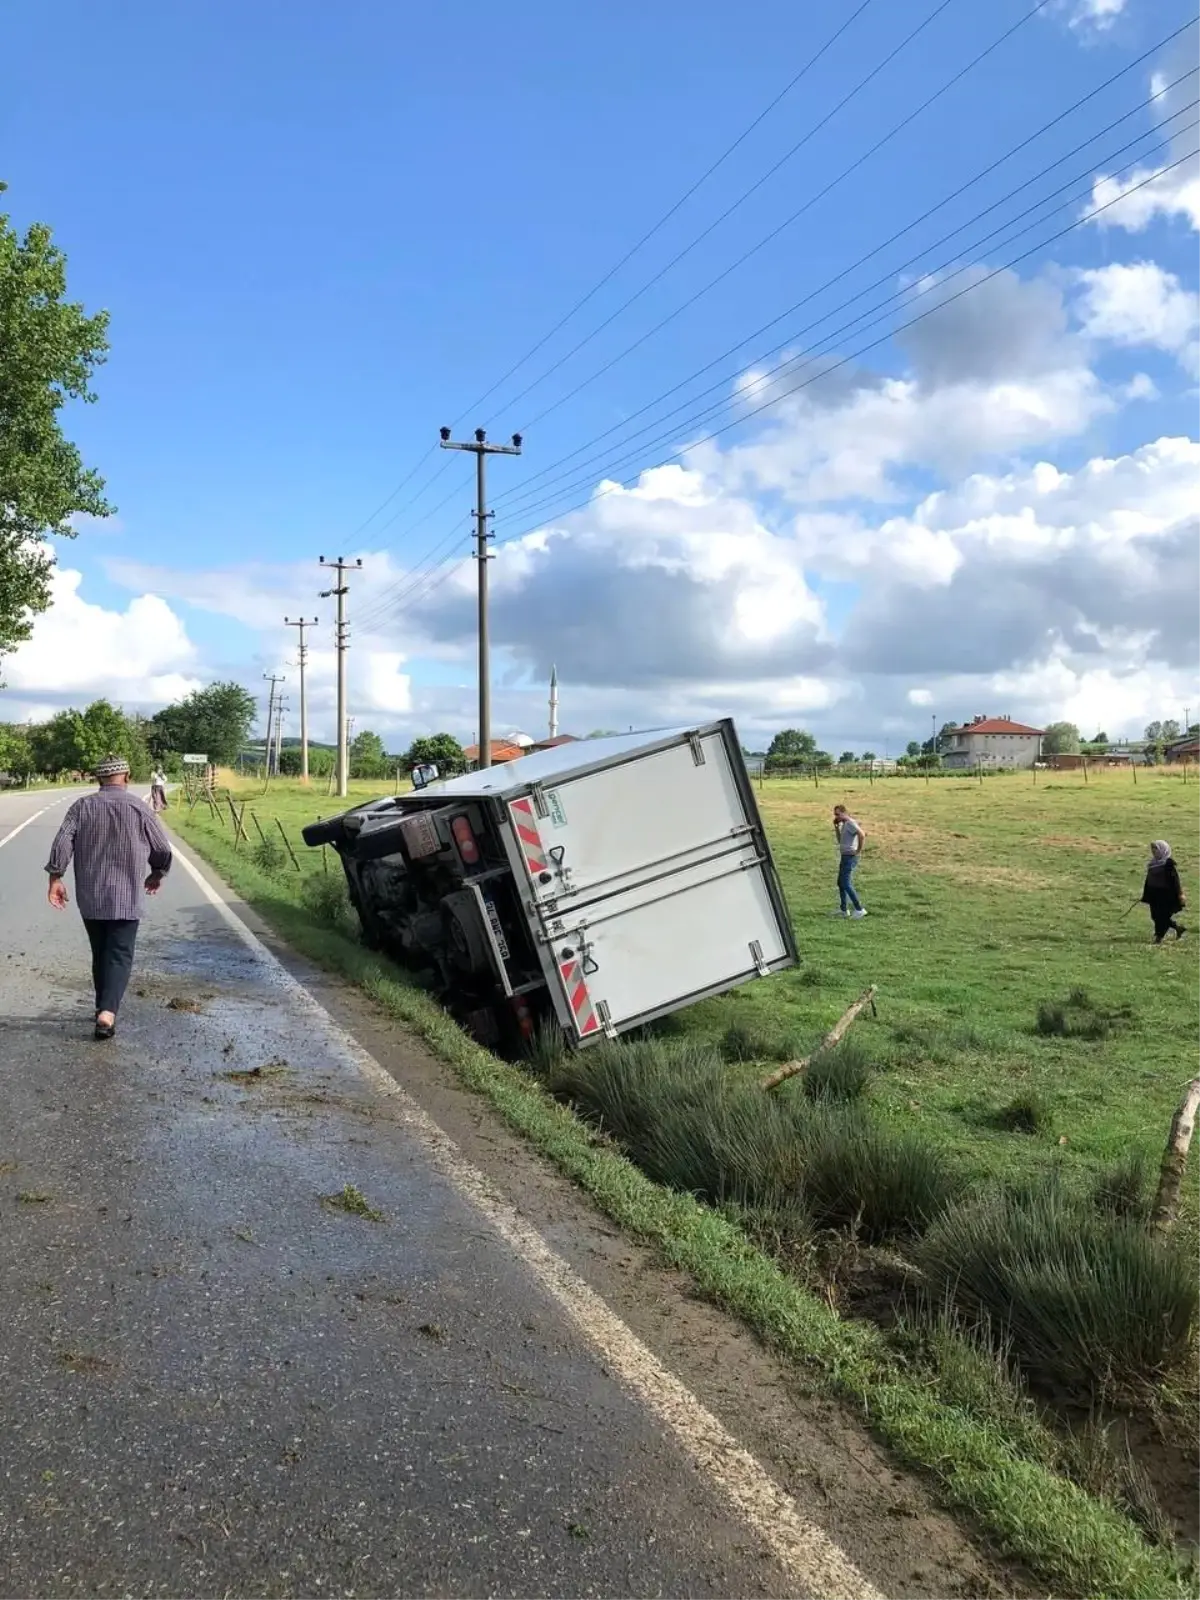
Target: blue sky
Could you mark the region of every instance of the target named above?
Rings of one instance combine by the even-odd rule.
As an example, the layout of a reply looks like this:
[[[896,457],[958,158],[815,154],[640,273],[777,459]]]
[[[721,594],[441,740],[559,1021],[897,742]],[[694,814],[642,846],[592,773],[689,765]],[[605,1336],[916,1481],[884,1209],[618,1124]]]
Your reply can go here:
[[[81,577],[59,620],[82,603],[118,666],[38,676],[38,652],[7,673],[17,715],[108,688],[130,704],[220,671],[254,683],[287,655],[290,640],[270,616],[317,610],[318,553],[364,555],[359,713],[397,739],[442,723],[470,735],[472,667],[464,575],[421,576],[468,533],[468,461],[435,457],[379,517],[362,526],[449,421],[525,431],[525,456],[492,469],[500,540],[554,524],[604,476],[600,459],[583,489],[521,498],[522,481],[608,428],[838,273],[1189,18],[1175,0],[1055,0],[790,228],[574,398],[557,402],[799,208],[1031,7],[1025,2],[954,0],[782,169],[579,353],[521,399],[514,398],[710,224],[935,8],[935,0],[875,0],[717,172],[553,340],[479,408],[478,398],[652,226],[857,7],[763,3],[744,19],[715,4],[421,8],[379,3],[155,5],[15,0],[0,27],[9,72],[0,130],[13,219],[50,221],[69,258],[72,293],[112,313],[112,356],[98,378],[99,404],[70,414],[69,430],[107,478],[120,526],[84,529],[59,560]],[[857,667],[837,652],[877,569],[849,559],[931,490],[951,491],[982,471],[998,481],[1048,459],[1063,474],[1195,431],[1195,376],[1182,297],[1195,297],[1195,236],[1185,208],[1164,206],[1144,227],[1084,227],[1018,268],[1013,300],[993,312],[1020,320],[1039,294],[1059,297],[1065,344],[1043,433],[1025,424],[944,455],[920,447],[888,457],[889,482],[798,488],[794,446],[813,416],[771,412],[722,437],[718,461],[687,456],[721,513],[688,520],[691,492],[669,488],[675,554],[631,552],[662,510],[636,501],[637,528],[604,526],[626,497],[566,519],[546,550],[497,563],[502,720],[540,720],[545,653],[602,624],[612,648],[581,646],[564,673],[564,716],[601,726],[730,708],[756,727],[807,719],[840,743],[896,737],[923,687],[883,656]],[[1113,625],[1084,607],[1073,637],[1012,643],[1011,654],[928,672],[936,697],[1023,691],[1027,716],[1044,715],[1069,686],[1049,668],[1072,656],[1074,705],[1104,704],[1099,670],[1124,675],[1130,717],[1158,676],[1167,695],[1189,688],[1186,648],[1101,642],[1080,665],[1081,636]],[[729,380],[756,354],[900,263],[1145,98],[1152,72],[1194,65],[1195,33],[1124,78],[922,227],[695,385]],[[681,630],[730,627],[713,594],[773,572],[776,559],[799,564],[791,633],[780,622],[738,652],[679,649],[625,671],[624,614],[654,618],[632,594],[647,564],[690,581],[699,609],[676,619]],[[860,397],[888,378],[933,392],[946,361],[901,340],[863,356]],[[1133,312],[1079,274],[1144,263],[1158,270],[1158,301]],[[1032,384],[1035,366],[1007,374],[985,350],[982,367],[951,374],[994,416],[994,384]],[[1035,198],[1154,124],[1146,111],[1043,181]],[[629,586],[614,585],[598,620],[585,548],[599,560],[604,539]],[[732,448],[793,450],[787,471]],[[987,229],[982,224],[920,265],[934,268]],[[833,394],[819,410],[823,427],[844,400]],[[1174,516],[1172,495],[1146,516]],[[387,595],[412,602],[392,616]]]

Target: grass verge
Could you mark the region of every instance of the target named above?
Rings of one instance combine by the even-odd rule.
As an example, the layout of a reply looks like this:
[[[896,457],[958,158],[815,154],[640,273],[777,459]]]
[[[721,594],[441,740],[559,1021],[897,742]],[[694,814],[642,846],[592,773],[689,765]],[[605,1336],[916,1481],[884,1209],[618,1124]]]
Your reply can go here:
[[[361,987],[385,1011],[409,1025],[457,1074],[631,1235],[655,1246],[669,1266],[688,1272],[699,1291],[750,1326],[766,1345],[801,1366],[818,1387],[855,1405],[898,1458],[928,1474],[945,1504],[969,1515],[1000,1551],[1025,1563],[1056,1594],[1153,1600],[1190,1593],[1175,1559],[1148,1544],[1132,1520],[1110,1502],[1094,1497],[1023,1452],[1019,1436],[998,1420],[982,1419],[931,1391],[928,1382],[904,1367],[875,1327],[841,1318],[780,1268],[732,1220],[694,1199],[659,1186],[518,1068],[499,1060],[470,1041],[441,1009],[388,964],[313,917],[301,902],[301,879],[264,874],[202,815],[175,815],[175,828],[296,951]]]

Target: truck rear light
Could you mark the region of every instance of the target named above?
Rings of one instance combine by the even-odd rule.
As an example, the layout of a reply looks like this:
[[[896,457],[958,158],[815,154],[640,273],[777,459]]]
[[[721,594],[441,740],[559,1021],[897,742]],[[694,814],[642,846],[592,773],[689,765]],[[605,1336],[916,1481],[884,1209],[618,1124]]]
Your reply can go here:
[[[459,816],[451,823],[451,831],[462,861],[469,866],[477,864],[480,859],[479,848],[467,817]]]
[[[517,1019],[519,1030],[524,1040],[529,1041],[533,1037],[535,1030],[535,1021],[532,1011],[521,996],[515,996],[512,1001],[512,1007]]]

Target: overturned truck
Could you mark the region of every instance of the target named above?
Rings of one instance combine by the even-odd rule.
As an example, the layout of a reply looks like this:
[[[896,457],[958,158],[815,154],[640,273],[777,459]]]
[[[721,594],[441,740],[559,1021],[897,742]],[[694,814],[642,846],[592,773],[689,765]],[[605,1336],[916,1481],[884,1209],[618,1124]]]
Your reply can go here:
[[[308,846],[333,846],[341,860],[365,941],[409,967],[429,972],[446,1006],[485,1044],[512,1053],[542,1025],[557,1025],[572,1045],[587,1046],[796,962],[794,936],[733,724],[726,719],[701,726],[565,743],[504,764],[372,802],[303,829]]]

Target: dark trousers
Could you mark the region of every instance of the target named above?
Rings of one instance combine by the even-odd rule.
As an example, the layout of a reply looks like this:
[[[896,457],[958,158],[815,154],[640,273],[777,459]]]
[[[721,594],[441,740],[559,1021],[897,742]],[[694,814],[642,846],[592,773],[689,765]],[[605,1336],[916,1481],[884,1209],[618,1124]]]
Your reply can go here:
[[[109,1012],[115,1016],[118,1011],[130,977],[138,928],[138,920],[105,920],[83,919],[92,950],[92,964],[96,1013]]]

